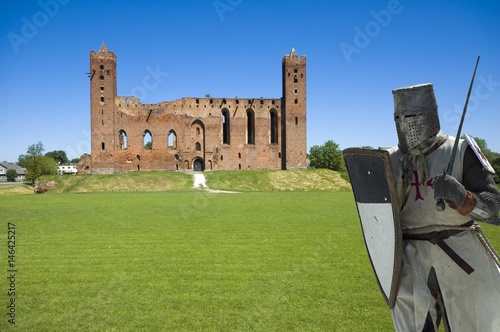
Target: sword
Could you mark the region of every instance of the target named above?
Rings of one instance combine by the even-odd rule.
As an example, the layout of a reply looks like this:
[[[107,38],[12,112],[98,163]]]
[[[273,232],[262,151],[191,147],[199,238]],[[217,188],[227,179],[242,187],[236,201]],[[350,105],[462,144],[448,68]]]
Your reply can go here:
[[[480,58],[480,56],[478,56],[475,67],[470,85],[468,92],[460,122],[452,151],[451,157],[446,170],[445,170],[444,174],[450,174],[452,173],[454,161],[456,154],[463,124],[465,117],[470,96],[472,89],[475,77]],[[443,211],[445,208],[445,202],[441,199],[436,202],[436,209],[439,211]]]

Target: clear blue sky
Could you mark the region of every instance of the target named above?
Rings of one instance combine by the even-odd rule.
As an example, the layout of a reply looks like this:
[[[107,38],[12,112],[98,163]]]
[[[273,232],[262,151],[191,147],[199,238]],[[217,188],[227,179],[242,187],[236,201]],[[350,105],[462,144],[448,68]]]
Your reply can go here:
[[[455,135],[477,56],[481,58],[463,132],[484,139],[492,151],[500,151],[500,0],[421,1],[281,0],[125,1],[67,0],[3,1],[0,16],[1,115],[0,120],[0,160],[17,161],[18,155],[26,153],[27,146],[42,141],[46,151],[65,150],[71,159],[90,152],[89,78],[84,74],[89,71],[89,50],[98,50],[103,41],[117,56],[118,95],[129,95],[141,90],[143,102],[154,103],[186,97],[202,97],[209,93],[215,97],[265,97],[276,98],[281,96],[281,58],[294,47],[299,55],[307,55],[307,149],[333,139],[342,149],[353,146],[389,146],[398,142],[393,120],[392,88],[420,83],[434,83],[443,132]],[[161,71],[156,87],[148,90],[141,89],[149,71]]]

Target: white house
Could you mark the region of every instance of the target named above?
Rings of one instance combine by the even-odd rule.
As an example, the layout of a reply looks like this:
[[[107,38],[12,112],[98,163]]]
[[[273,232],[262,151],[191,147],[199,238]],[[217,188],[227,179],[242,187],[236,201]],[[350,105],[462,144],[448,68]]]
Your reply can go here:
[[[77,165],[73,164],[61,164],[63,165],[59,165],[58,168],[57,173],[60,175],[65,174],[69,174],[76,175],[77,173]]]

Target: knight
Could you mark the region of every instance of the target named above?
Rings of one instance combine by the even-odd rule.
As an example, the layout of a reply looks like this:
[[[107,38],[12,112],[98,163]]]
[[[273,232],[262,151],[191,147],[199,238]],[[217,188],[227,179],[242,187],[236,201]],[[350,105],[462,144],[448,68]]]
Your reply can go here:
[[[396,331],[437,331],[441,322],[449,331],[500,331],[500,257],[489,242],[476,221],[500,225],[500,192],[492,177],[493,169],[482,153],[472,137],[466,136],[457,143],[456,154],[452,152],[457,138],[441,133],[437,104],[432,84],[420,84],[393,90],[394,104],[394,117],[399,144],[389,149],[389,153],[399,198],[400,220],[403,236],[402,261],[395,304],[391,311]],[[453,153],[455,157],[451,174],[443,174]],[[436,200],[444,200],[449,207],[440,212],[436,207]]]

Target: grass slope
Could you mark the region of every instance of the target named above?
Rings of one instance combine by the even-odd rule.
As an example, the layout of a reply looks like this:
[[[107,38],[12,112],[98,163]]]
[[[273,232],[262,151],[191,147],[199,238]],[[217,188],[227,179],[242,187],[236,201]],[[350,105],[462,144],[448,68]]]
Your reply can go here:
[[[341,177],[340,173],[324,169],[315,170],[294,170],[280,171],[258,170],[210,171],[204,173],[208,185],[211,189],[235,191],[323,191],[350,191],[350,184]],[[154,191],[187,190],[192,189],[193,179],[192,173],[178,172],[131,172],[125,173],[102,175],[84,175],[46,176],[41,179],[45,181],[55,181],[57,186],[48,193],[65,193],[146,191],[150,192]],[[33,190],[28,186],[0,188],[0,195],[19,194],[30,194]]]
[[[387,331],[392,329],[390,313],[379,293],[365,250],[351,192],[293,192],[222,194],[211,194],[200,191],[185,192],[113,193],[7,196],[3,197],[0,221],[5,234],[8,222],[16,224],[17,246],[17,329],[25,331],[171,331],[184,330],[235,331]],[[0,304],[6,309],[8,297],[4,291],[0,295]],[[0,248],[6,251],[6,236],[0,237]],[[0,260],[1,270],[6,271],[7,258]],[[5,330],[7,323],[5,316],[0,322],[0,330]],[[6,290],[8,279],[2,278],[1,289]]]
[[[71,192],[75,193],[92,192],[116,192],[139,191],[164,191],[185,189],[191,187],[193,182],[192,175],[182,172],[131,172],[126,173],[94,175],[58,176],[44,177],[43,179],[47,181],[54,180],[57,184],[55,188],[48,192],[55,193],[64,193]]]
[[[207,184],[210,188],[221,190],[252,191],[313,191],[324,190],[343,191],[350,190],[350,184],[342,178],[338,172],[323,169],[293,170],[280,171],[254,170],[222,171],[206,172]]]

